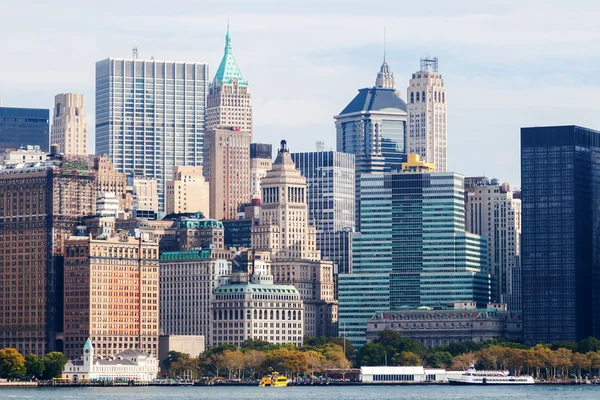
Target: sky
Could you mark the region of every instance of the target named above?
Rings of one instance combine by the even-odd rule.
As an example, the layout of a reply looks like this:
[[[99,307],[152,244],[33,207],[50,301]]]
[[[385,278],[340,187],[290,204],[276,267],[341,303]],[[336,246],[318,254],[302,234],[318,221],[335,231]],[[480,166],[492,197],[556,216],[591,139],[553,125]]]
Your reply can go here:
[[[324,141],[326,149],[335,149],[334,117],[353,99],[359,88],[373,86],[383,58],[383,29],[387,31],[387,59],[403,98],[411,75],[418,70],[420,57],[437,57],[447,91],[448,121],[448,169],[469,176],[485,175],[520,186],[519,127],[575,124],[600,130],[600,76],[598,69],[600,54],[600,3],[588,1],[430,0],[426,2],[333,0],[219,0],[105,0],[99,1],[77,0],[2,0],[0,8],[0,94],[3,106],[52,108],[54,94],[68,92],[84,93],[90,133],[94,134],[95,62],[109,57],[130,58],[133,47],[138,47],[141,58],[208,63],[212,77],[222,57],[226,28],[230,20],[234,55],[251,90],[254,116],[253,141],[277,144],[283,138],[292,152],[316,150],[316,141]]]

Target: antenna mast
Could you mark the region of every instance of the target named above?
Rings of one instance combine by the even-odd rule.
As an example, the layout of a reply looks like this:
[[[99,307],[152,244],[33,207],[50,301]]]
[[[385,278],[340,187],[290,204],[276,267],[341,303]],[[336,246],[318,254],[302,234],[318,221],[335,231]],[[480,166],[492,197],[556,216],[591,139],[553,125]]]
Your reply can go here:
[[[139,55],[138,47],[133,47],[132,52],[133,59],[138,59]]]

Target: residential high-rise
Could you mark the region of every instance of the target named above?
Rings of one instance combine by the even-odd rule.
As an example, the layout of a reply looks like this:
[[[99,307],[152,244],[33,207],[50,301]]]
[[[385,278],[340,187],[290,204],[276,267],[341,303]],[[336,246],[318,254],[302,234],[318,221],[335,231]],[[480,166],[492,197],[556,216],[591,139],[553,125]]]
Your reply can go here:
[[[205,103],[208,86],[208,65],[204,63],[195,63],[132,59],[117,59],[109,58],[96,63],[96,155],[108,155],[117,171],[158,179],[158,210],[165,211],[165,182],[173,178],[173,166],[202,166],[203,148],[203,137],[205,129]]]
[[[0,150],[11,149],[18,149],[26,145],[39,146],[42,151],[49,152],[49,109],[0,107]]]
[[[205,180],[201,167],[185,166],[176,166],[174,169],[174,179],[167,181],[166,196],[166,214],[177,213],[189,213],[202,212],[205,217],[210,217],[210,187],[209,182]]]
[[[306,180],[297,168],[288,151],[286,141],[282,140],[280,149],[271,169],[261,181],[262,198],[259,224],[252,227],[252,250],[270,252],[271,270],[276,284],[294,284],[304,299],[304,328],[306,336],[330,336],[336,334],[335,325],[337,321],[337,303],[334,299],[334,269],[332,261],[322,261],[320,252],[316,247],[316,232],[314,226],[309,225]]]
[[[212,344],[210,333],[210,303],[213,291],[218,285],[220,279],[231,275],[232,264],[230,260],[216,258],[208,248],[204,250],[190,250],[174,252],[163,252],[160,257],[160,329],[161,335],[203,335],[207,344]]]
[[[272,144],[251,143],[250,152],[250,174],[251,192],[252,198],[261,198],[260,180],[266,176],[267,171],[271,169],[273,157],[272,156]]]
[[[55,103],[50,138],[52,144],[56,144],[60,147],[60,152],[66,155],[88,155],[88,129],[84,104],[84,98],[82,94],[66,93],[55,95]]]
[[[421,66],[420,71],[413,73],[407,91],[407,105],[409,128],[406,137],[406,152],[413,154],[418,154],[424,161],[434,163],[437,172],[447,172],[447,117],[446,94],[442,76],[438,71],[438,58],[431,59],[421,59]]]
[[[3,299],[0,303],[0,348],[12,347],[24,354],[35,354],[42,356],[51,351],[62,349],[57,340],[57,333],[62,331],[63,302],[62,297],[63,245],[81,218],[94,212],[96,195],[94,176],[86,170],[88,163],[64,162],[59,159],[52,159],[45,162],[6,166],[0,170],[0,266],[0,291]]]
[[[591,336],[600,337],[600,264],[598,246],[600,234],[599,216],[600,208],[600,132],[577,126],[526,127],[521,129],[522,225],[521,255],[522,273],[523,337],[527,345],[565,341],[575,342]]]
[[[468,232],[484,236],[488,239],[488,257],[489,271],[496,277],[497,285],[493,297],[493,301],[506,303],[509,310],[521,310],[521,280],[520,257],[521,222],[521,200],[514,197],[507,182],[500,185],[496,179],[486,180],[480,183],[468,186],[465,183],[465,191],[467,195],[466,210],[466,228]]]
[[[326,152],[291,153],[291,157],[307,182],[307,198],[309,223],[315,226],[317,248],[321,253],[323,259],[334,261],[340,273],[348,272],[350,268],[350,242],[349,237],[354,229],[355,184],[354,155],[350,154],[330,151]]]
[[[250,93],[248,82],[244,79],[242,74],[233,55],[231,43],[231,37],[228,24],[227,31],[224,55],[213,80],[210,86],[207,98],[206,119],[206,130],[215,130],[220,128],[235,127],[251,136],[252,134],[252,111]]]
[[[238,128],[209,130],[205,135],[204,156],[204,165],[203,172],[210,185],[210,217],[220,220],[236,218],[240,204],[247,204],[250,200],[250,135]]]
[[[409,155],[403,172],[368,174],[361,175],[361,233],[354,237],[352,247],[352,274],[340,274],[338,284],[340,308],[339,328],[342,336],[359,346],[365,343],[365,332],[367,320],[376,312],[399,309],[403,307],[442,306],[459,301],[475,302],[483,306],[491,301],[492,282],[487,270],[487,251],[485,238],[465,231],[463,176],[453,173],[435,173],[432,164],[419,161],[418,155]]]
[[[88,236],[73,236],[65,242],[64,293],[64,352],[67,357],[72,359],[78,356],[80,349],[89,337],[99,353],[106,355],[114,355],[126,349],[139,349],[155,356],[158,354],[159,290],[159,247],[157,243],[149,242],[129,236],[128,232],[102,234],[95,238]]]

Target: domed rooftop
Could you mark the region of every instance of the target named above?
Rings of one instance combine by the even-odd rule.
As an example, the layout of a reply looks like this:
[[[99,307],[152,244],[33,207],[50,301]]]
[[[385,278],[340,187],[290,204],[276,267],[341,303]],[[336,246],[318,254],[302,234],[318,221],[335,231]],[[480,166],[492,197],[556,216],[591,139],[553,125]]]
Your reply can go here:
[[[373,87],[360,89],[358,94],[343,110],[339,115],[361,112],[377,111],[394,112],[406,112],[406,104],[397,94],[394,88],[381,88]]]

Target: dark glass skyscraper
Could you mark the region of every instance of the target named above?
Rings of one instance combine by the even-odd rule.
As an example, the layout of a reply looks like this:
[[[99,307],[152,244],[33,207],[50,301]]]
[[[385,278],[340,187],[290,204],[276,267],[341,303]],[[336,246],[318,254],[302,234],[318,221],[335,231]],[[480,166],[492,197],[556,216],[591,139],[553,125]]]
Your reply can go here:
[[[523,335],[525,344],[550,343],[563,340],[574,341],[591,336],[600,337],[600,248],[599,244],[600,222],[600,132],[576,126],[521,128],[522,213],[522,247]]]
[[[18,149],[22,146],[31,145],[39,145],[41,150],[49,152],[49,109],[0,107],[0,150],[9,148]]]

